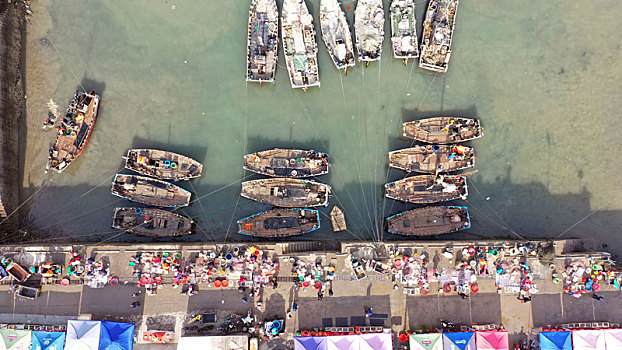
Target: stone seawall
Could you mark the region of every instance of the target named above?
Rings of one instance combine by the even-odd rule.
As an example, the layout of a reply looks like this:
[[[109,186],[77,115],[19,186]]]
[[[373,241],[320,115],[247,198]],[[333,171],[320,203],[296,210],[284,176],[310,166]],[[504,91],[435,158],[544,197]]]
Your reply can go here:
[[[0,212],[0,222],[4,221],[2,228],[3,232],[11,231],[18,227],[20,222],[19,215],[13,215],[6,219],[6,215],[10,214],[19,207],[20,182],[22,163],[19,151],[20,147],[20,134],[25,115],[25,87],[23,75],[23,60],[22,45],[25,33],[25,24],[23,4],[2,2],[0,6],[0,143],[0,201],[2,205]]]

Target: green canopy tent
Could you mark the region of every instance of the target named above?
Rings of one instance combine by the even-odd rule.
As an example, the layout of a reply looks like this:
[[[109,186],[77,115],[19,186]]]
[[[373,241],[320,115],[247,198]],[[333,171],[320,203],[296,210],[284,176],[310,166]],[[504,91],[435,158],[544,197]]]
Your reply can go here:
[[[31,342],[32,338],[32,331],[28,330],[6,329],[0,329],[0,350],[26,350],[30,349]]]

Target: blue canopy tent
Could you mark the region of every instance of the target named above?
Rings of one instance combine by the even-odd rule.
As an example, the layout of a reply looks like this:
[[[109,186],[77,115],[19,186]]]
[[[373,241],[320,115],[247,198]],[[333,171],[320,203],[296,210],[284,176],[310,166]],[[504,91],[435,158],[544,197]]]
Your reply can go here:
[[[32,350],[61,350],[64,348],[65,338],[65,332],[34,331],[32,335]]]
[[[443,333],[443,350],[476,350],[475,336],[475,332],[449,332],[447,333]]]
[[[540,332],[539,334],[540,350],[572,350],[571,331],[546,331],[544,332]]]
[[[101,334],[99,344],[99,350],[133,350],[133,344],[135,325],[131,323],[116,322],[106,321],[102,321],[101,326]]]

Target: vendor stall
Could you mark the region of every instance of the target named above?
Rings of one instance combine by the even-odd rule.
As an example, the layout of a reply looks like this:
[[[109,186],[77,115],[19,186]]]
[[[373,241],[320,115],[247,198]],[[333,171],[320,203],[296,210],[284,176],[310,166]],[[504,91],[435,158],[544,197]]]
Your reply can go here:
[[[475,336],[475,332],[450,332],[446,333],[443,333],[443,350],[476,350]]]
[[[611,349],[622,349],[622,329],[607,329],[603,332],[605,332],[605,339],[606,345],[608,350]]]
[[[207,349],[230,350],[249,350],[249,340],[247,335],[238,335],[232,336],[228,335],[226,336],[204,336],[182,337],[180,338],[177,346],[177,350],[192,350]]]
[[[32,345],[31,350],[62,350],[64,346],[66,333],[62,332],[34,331],[32,334]]]
[[[601,329],[586,329],[582,330],[572,330],[572,341],[574,350],[605,350],[607,349],[605,341],[605,331]]]
[[[491,331],[476,331],[476,340],[477,350],[509,350],[509,339],[507,331],[497,330]]]
[[[294,350],[381,350],[393,350],[391,333],[369,333],[367,334],[329,336],[303,337],[294,337]]]
[[[539,333],[539,337],[540,347],[541,350],[572,350],[572,346],[571,331],[544,331]]]
[[[67,324],[67,331],[65,349],[66,350],[98,349],[100,340],[101,330],[101,321],[81,320],[69,320]]]
[[[32,333],[32,331],[28,330],[6,329],[0,329],[0,350],[26,350],[30,349]]]
[[[135,327],[135,325],[131,323],[127,323],[106,321],[102,321],[101,326],[101,334],[99,344],[99,350],[132,350]]]
[[[410,346],[410,350],[443,350],[442,337],[442,333],[430,333],[426,334],[411,334],[409,342]]]

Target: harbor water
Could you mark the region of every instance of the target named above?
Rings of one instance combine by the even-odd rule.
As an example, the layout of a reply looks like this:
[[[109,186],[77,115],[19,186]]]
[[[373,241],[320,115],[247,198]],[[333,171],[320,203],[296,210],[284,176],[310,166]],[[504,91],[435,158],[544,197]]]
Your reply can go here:
[[[275,147],[308,148],[331,153],[330,173],[317,179],[332,185],[334,192],[329,208],[322,208],[322,229],[295,239],[362,240],[400,239],[383,231],[383,217],[415,207],[383,198],[383,183],[406,176],[403,171],[389,170],[387,152],[412,145],[401,137],[401,123],[426,116],[449,115],[481,118],[486,136],[471,143],[476,149],[476,168],[469,173],[469,200],[450,203],[470,207],[472,229],[438,238],[551,238],[592,237],[605,244],[622,243],[618,233],[622,218],[622,193],[617,185],[620,175],[622,65],[618,64],[621,1],[605,0],[578,2],[556,0],[539,3],[489,0],[461,1],[458,9],[452,55],[447,74],[429,72],[391,57],[390,41],[385,39],[382,61],[351,68],[346,75],[336,70],[319,35],[319,0],[305,0],[315,21],[318,40],[321,87],[304,91],[291,89],[281,47],[275,85],[245,84],[246,43],[249,0],[193,1],[183,0],[118,2],[66,0],[35,2],[28,28],[26,58],[28,121],[24,154],[24,226],[5,239],[26,242],[82,242],[147,241],[110,228],[113,208],[132,204],[110,194],[110,184],[115,173],[123,170],[123,156],[130,147],[161,148],[185,154],[205,163],[203,177],[178,184],[193,192],[192,205],[179,211],[198,220],[197,234],[183,238],[189,241],[249,240],[237,233],[236,220],[269,208],[239,196],[241,180],[261,178],[242,170],[242,155]],[[63,110],[75,89],[97,90],[103,100],[94,134],[83,155],[62,174],[44,174],[47,150],[56,135],[39,127],[47,115],[47,102],[52,98]],[[349,231],[332,233],[328,214],[334,204],[344,209]],[[351,25],[356,1],[340,1]],[[426,1],[416,1],[419,36]],[[385,37],[391,32],[387,15]]]

